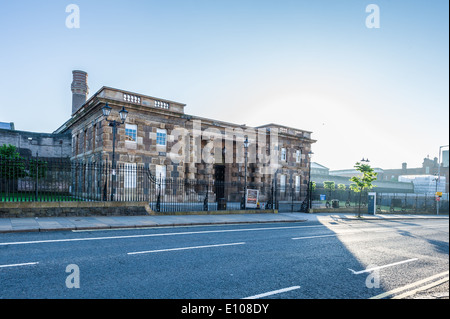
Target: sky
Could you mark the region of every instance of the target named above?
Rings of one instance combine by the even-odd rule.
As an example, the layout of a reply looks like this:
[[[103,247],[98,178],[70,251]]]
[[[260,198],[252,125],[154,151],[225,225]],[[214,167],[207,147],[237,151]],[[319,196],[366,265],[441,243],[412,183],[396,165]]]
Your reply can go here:
[[[17,130],[41,132],[52,132],[70,118],[72,70],[87,71],[91,97],[102,85],[188,104],[184,112],[193,115],[252,126],[275,123],[313,132],[313,160],[333,170],[350,168],[362,158],[368,158],[372,167],[399,168],[404,161],[411,167],[420,167],[425,157],[438,157],[439,146],[448,145],[449,127],[449,3],[445,0],[313,0],[257,0],[172,0],[146,1],[60,0],[46,1],[0,0],[0,122],[14,122]],[[79,7],[79,28],[68,28],[65,21],[72,13],[65,8],[73,3]],[[365,12],[370,3],[379,7],[379,28],[368,28],[366,22],[375,12]]]

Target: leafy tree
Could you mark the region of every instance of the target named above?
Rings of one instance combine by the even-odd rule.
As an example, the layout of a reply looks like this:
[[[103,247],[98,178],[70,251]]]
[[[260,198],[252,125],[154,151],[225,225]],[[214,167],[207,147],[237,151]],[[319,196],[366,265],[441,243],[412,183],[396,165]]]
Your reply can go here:
[[[377,179],[377,173],[375,173],[373,169],[370,165],[357,162],[354,167],[358,171],[363,175],[361,176],[354,176],[349,180],[353,183],[349,187],[354,191],[360,193],[359,202],[358,217],[361,217],[361,201],[362,193],[365,189],[369,190],[375,186],[371,183]]]
[[[8,144],[9,145],[3,144],[0,148],[0,177],[6,180],[10,180],[20,178],[27,176],[27,173],[25,169],[25,164],[24,160],[20,155],[16,148],[16,146]]]
[[[325,190],[328,190],[329,194],[329,198],[331,199],[332,193],[335,189],[335,182],[333,181],[324,181],[323,184]]]
[[[325,181],[324,180],[323,185],[325,189],[330,191],[330,192],[335,190],[335,182],[333,181]]]
[[[45,161],[38,159],[31,159],[30,161],[30,165],[29,176],[36,180],[36,178],[40,179],[45,177],[48,169],[48,163]]]
[[[345,191],[346,189],[346,185],[344,184],[338,184],[337,186],[339,191]]]

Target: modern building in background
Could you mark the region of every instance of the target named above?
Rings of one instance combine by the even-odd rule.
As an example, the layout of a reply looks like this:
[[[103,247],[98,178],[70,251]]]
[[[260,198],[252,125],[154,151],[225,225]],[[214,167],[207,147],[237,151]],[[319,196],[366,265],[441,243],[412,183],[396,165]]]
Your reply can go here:
[[[0,122],[0,129],[5,130],[14,130],[14,123],[12,122]]]
[[[416,193],[434,193],[437,191],[441,191],[447,193],[449,192],[449,174],[448,159],[444,159],[444,155],[440,164],[437,157],[431,159],[428,157],[424,158],[423,162],[421,167],[412,168],[408,168],[407,163],[403,163],[401,169],[385,169],[380,177],[385,181],[391,180],[392,181],[409,181],[417,186]],[[438,172],[441,177],[438,184]],[[448,158],[448,150],[446,155]],[[445,165],[445,160],[448,163]],[[439,163],[441,167],[439,168]]]
[[[346,185],[347,190],[352,183],[350,180],[351,177],[359,175],[360,173],[354,169],[334,170],[331,171],[326,167],[320,164],[313,162],[311,172],[311,180],[315,182],[320,188],[323,183],[327,181],[331,181],[335,183],[336,187],[340,184]],[[393,181],[386,181],[379,177],[373,184],[375,185],[374,191],[381,193],[414,193],[414,186],[411,182]],[[378,176],[382,176],[384,170],[380,168],[374,168],[374,171],[378,173]]]
[[[449,167],[449,150],[443,150],[442,153],[442,167],[447,168]]]
[[[427,157],[423,161],[422,167],[412,168],[408,168],[407,163],[402,163],[402,168],[396,169],[391,169],[373,168],[377,175],[377,179],[373,184],[377,187],[373,190],[380,192],[430,194],[437,192],[449,193],[449,178],[448,151],[443,151],[442,156],[441,167],[439,171],[439,165],[437,157],[432,160]],[[311,171],[312,181],[322,184],[325,181],[334,181],[336,185],[341,184],[348,186],[352,183],[348,180],[353,176],[360,174],[356,169],[330,170],[321,164],[313,163]],[[441,175],[440,182],[438,179],[438,171]]]

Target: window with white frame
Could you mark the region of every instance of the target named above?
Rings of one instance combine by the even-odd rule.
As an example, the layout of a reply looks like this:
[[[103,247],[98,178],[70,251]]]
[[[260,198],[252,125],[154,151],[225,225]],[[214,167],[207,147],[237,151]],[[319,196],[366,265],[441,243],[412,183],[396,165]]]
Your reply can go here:
[[[128,189],[135,188],[136,188],[136,164],[134,163],[125,163],[124,168],[124,188]]]
[[[297,150],[296,153],[296,161],[297,163],[301,163],[301,157],[302,155],[301,150]]]
[[[286,175],[280,175],[280,190],[281,192],[285,192],[286,190]]]
[[[165,188],[166,176],[166,166],[162,165],[156,165],[155,171],[156,183],[156,190],[159,191],[160,187],[162,192],[164,192]]]
[[[162,146],[166,146],[167,138],[167,131],[164,129],[157,129],[156,142],[157,145]]]
[[[131,142],[136,142],[137,140],[137,125],[131,124],[125,124],[125,140]]]
[[[281,151],[281,158],[279,158],[283,161],[286,161],[287,157],[287,152],[286,148],[282,148]]]
[[[295,176],[295,192],[298,192],[296,193],[300,192],[300,176]]]

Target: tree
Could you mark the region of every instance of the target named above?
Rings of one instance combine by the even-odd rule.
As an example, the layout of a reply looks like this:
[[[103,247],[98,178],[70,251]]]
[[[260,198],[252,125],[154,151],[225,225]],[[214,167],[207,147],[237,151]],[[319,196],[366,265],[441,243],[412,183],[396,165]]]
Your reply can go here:
[[[22,158],[14,145],[9,145],[3,144],[0,148],[0,178],[7,180],[11,180],[27,176],[24,159]]]
[[[324,189],[329,191],[329,196],[330,198],[328,199],[331,199],[332,192],[335,190],[335,182],[333,181],[324,181],[323,183]]]
[[[361,201],[362,193],[365,189],[369,190],[375,186],[371,183],[377,179],[377,173],[375,173],[373,169],[370,165],[357,162],[354,167],[358,171],[363,175],[361,176],[354,176],[349,180],[354,183],[349,186],[354,191],[360,193],[359,200],[358,217],[361,217]]]
[[[345,184],[338,184],[337,187],[338,192],[340,199],[344,199],[345,195],[345,193],[346,189],[347,189]]]
[[[45,161],[38,159],[31,159],[30,162],[29,176],[35,180],[37,179],[35,178],[41,179],[45,177],[47,173],[48,167],[48,163]]]

